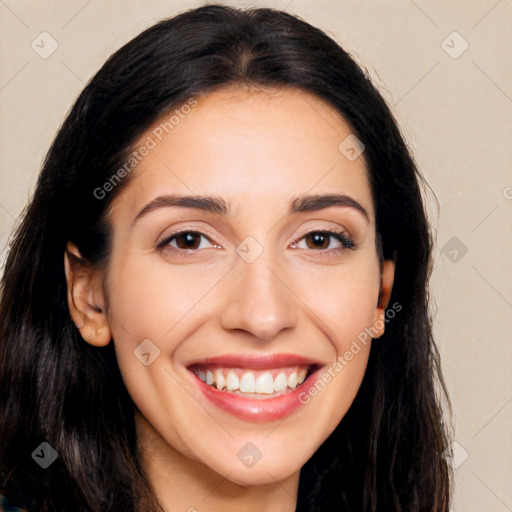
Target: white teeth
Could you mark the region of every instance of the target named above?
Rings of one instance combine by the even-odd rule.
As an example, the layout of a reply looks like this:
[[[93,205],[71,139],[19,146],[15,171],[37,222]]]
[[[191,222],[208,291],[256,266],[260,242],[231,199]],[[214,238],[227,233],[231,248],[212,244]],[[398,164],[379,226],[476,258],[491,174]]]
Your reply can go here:
[[[289,376],[287,380],[288,387],[293,388],[297,387],[297,374],[296,372],[292,372]]]
[[[282,373],[279,373],[275,379],[274,384],[274,392],[278,392],[286,389],[287,385],[287,379],[285,374],[281,372]]]
[[[226,381],[226,387],[228,391],[233,391],[239,389],[239,385],[240,385],[239,379],[235,373],[231,371],[228,374]]]
[[[215,381],[217,389],[222,390],[225,386],[225,380],[223,372],[221,370],[217,369],[215,372]]]
[[[271,394],[286,391],[287,388],[294,389],[305,381],[307,374],[307,368],[292,372],[287,376],[286,372],[282,371],[273,377],[271,372],[258,373],[258,378],[253,371],[245,371],[238,369],[217,369],[212,370],[201,370],[199,369],[193,370],[197,377],[208,385],[216,387],[219,390],[235,391],[239,390],[242,393],[248,393]]]
[[[254,393],[256,390],[256,386],[254,374],[250,372],[248,372],[244,374],[240,380],[240,388],[239,388],[241,392]]]
[[[273,379],[270,373],[265,373],[256,379],[256,393],[272,394],[274,391],[274,384]]]

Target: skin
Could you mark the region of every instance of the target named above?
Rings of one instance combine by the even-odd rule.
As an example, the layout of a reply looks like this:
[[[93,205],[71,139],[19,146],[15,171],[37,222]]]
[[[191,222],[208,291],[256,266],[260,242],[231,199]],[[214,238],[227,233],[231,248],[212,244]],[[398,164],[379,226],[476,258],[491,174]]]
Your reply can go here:
[[[321,392],[282,421],[251,424],[217,408],[197,390],[186,367],[194,359],[227,354],[295,354],[321,361],[327,370],[361,332],[373,325],[378,339],[394,278],[394,262],[379,263],[375,242],[375,213],[363,155],[351,162],[337,148],[353,130],[332,107],[307,92],[290,89],[266,91],[231,87],[197,98],[199,104],[135,167],[133,179],[112,206],[113,249],[106,269],[79,267],[70,254],[80,257],[79,249],[68,243],[65,262],[70,312],[85,341],[99,347],[113,341],[124,382],[138,409],[136,416],[142,462],[165,511],[295,511],[300,469],[339,423],[356,396],[365,371],[371,343],[367,344]],[[219,196],[231,203],[231,213],[225,216],[190,208],[164,207],[146,214],[131,228],[134,217],[149,201],[163,194],[199,194]],[[366,209],[368,219],[354,208],[331,206],[320,210],[288,214],[288,203],[299,194],[345,193]],[[176,239],[161,251],[156,244],[178,229],[199,230],[195,252],[187,258]],[[345,248],[332,236],[318,249],[307,234],[331,228],[342,229],[356,243],[357,249]],[[148,367],[134,357],[134,349],[148,337],[161,353]],[[248,264],[235,250],[249,235],[264,249],[261,255]],[[236,454],[249,441],[263,454],[253,467],[245,467]]]

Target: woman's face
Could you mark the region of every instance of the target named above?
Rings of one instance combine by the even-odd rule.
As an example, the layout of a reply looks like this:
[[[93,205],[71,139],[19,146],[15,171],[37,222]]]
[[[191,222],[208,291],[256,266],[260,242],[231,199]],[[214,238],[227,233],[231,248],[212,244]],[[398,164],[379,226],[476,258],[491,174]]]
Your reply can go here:
[[[393,264],[385,262],[382,276],[376,249],[374,208],[362,154],[355,159],[348,138],[352,130],[331,107],[304,91],[284,89],[270,93],[232,88],[205,95],[169,124],[169,116],[156,123],[140,140],[141,156],[131,181],[112,207],[113,247],[106,275],[105,296],[94,300],[107,305],[105,320],[109,334],[89,341],[99,345],[113,339],[123,380],[141,415],[139,425],[147,437],[158,437],[170,459],[195,461],[240,484],[265,484],[296,474],[344,417],[358,390],[366,368],[371,342],[361,343],[365,329],[373,328],[384,313],[379,291],[387,298],[393,280]]]

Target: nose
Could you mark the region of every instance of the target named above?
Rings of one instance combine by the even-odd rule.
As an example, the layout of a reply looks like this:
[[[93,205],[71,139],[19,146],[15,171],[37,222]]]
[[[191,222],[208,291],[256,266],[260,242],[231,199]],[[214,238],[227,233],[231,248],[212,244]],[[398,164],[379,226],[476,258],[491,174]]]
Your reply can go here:
[[[296,298],[291,288],[291,283],[287,283],[275,262],[270,261],[265,257],[265,251],[256,261],[249,263],[238,257],[228,278],[229,282],[228,289],[224,291],[225,300],[221,313],[221,325],[228,330],[244,330],[262,341],[269,341],[276,337],[281,330],[295,327],[297,320],[297,313]]]

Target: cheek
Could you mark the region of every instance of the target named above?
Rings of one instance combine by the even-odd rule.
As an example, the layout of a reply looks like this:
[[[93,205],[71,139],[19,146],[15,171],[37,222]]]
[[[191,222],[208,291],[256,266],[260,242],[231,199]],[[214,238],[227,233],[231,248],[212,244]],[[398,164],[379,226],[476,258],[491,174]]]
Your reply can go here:
[[[370,328],[373,324],[379,290],[379,273],[378,264],[374,265],[365,265],[348,267],[344,269],[340,267],[320,276],[304,275],[301,281],[301,297],[317,317],[316,326],[322,330],[331,347],[330,363],[323,369],[314,386],[300,398],[312,411],[319,424],[323,426],[323,436],[327,437],[339,423],[350,407],[359,389],[365,374],[372,341]]]
[[[165,281],[157,270],[156,265],[148,264],[148,257],[131,255],[122,261],[118,260],[111,265],[109,276],[109,319],[118,361],[122,374],[126,375],[136,368],[140,374],[142,365],[134,356],[137,352],[137,348],[144,342],[146,348],[152,348],[152,357],[159,354],[164,348],[162,343],[165,334],[185,313],[182,309],[183,300],[181,296],[179,283]],[[143,340],[151,340],[150,344]]]
[[[191,266],[172,266],[147,256],[142,255],[129,257],[112,270],[109,280],[110,312],[114,321],[114,328],[124,337],[122,330],[139,336],[161,338],[170,330],[198,304],[205,293],[215,283],[207,270],[200,270]]]
[[[325,267],[314,272],[302,272],[298,278],[298,295],[307,307],[312,310],[318,320],[315,322],[334,346],[338,355],[348,349],[352,341],[373,324],[375,311],[377,306],[380,284],[378,262],[369,259],[353,265]]]
[[[205,314],[205,308],[208,304],[208,293],[214,289],[222,274],[222,270],[212,271],[208,266],[186,265],[172,265],[161,259],[145,254],[130,254],[112,261],[109,276],[109,319],[119,366],[124,376],[136,369],[137,374],[153,368],[153,364],[146,369],[135,356],[143,340],[151,340],[155,354],[162,355],[161,359],[155,361],[168,360],[184,340],[190,335],[196,316]]]

